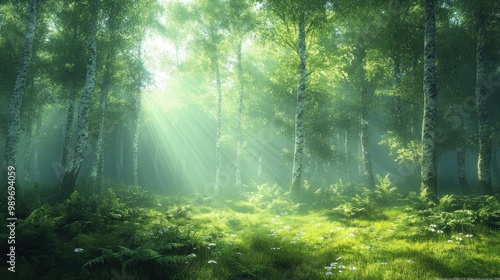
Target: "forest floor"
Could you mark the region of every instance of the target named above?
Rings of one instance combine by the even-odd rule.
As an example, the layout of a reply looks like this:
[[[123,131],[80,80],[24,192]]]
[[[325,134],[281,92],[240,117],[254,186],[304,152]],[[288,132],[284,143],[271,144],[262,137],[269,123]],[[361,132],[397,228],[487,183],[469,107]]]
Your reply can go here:
[[[18,252],[18,263],[15,276],[2,267],[1,279],[252,279],[439,279],[460,277],[489,278],[500,277],[500,230],[481,225],[455,230],[441,224],[431,224],[415,215],[403,198],[389,206],[379,207],[366,215],[339,215],[338,211],[317,206],[283,204],[280,208],[261,208],[253,199],[190,199],[178,196],[172,197],[152,195],[140,189],[130,188],[127,192],[110,191],[98,196],[74,195],[65,202],[53,206],[43,203],[36,205],[26,218],[19,221]]]

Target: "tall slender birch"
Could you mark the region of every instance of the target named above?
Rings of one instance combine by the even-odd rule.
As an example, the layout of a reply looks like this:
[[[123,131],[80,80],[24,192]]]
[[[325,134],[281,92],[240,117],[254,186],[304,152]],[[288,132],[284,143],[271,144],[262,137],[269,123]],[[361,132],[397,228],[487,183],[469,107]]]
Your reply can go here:
[[[300,62],[298,71],[299,73],[299,79],[297,91],[295,121],[295,131],[294,136],[295,140],[292,173],[292,181],[290,191],[292,197],[297,197],[300,195],[302,166],[302,161],[304,138],[304,129],[303,125],[304,109],[304,100],[306,89],[306,42],[305,19],[304,12],[301,12],[299,17],[298,26],[298,50]]]
[[[424,103],[424,108],[422,130],[421,171],[421,195],[432,201],[437,201],[437,187],[436,164],[435,137],[435,127],[437,99],[435,61],[435,16],[434,14],[435,0],[426,0],[424,8],[425,14],[425,27],[424,50],[424,77],[423,81]]]
[[[88,113],[95,86],[96,74],[97,46],[97,21],[99,10],[100,0],[93,0],[93,7],[88,45],[87,70],[85,82],[80,101],[78,116],[77,135],[73,158],[72,162],[63,171],[60,195],[62,199],[69,197],[74,190],[76,181],[87,147],[89,129],[88,128]]]
[[[242,183],[241,180],[241,159],[242,137],[242,126],[241,128],[242,123],[243,105],[243,77],[242,54],[242,38],[240,38],[238,42],[237,49],[237,59],[238,81],[239,86],[238,91],[238,97],[237,130],[236,157],[236,165],[235,163],[236,171],[236,187],[240,187]]]
[[[478,168],[478,188],[480,193],[485,194],[492,194],[491,177],[490,169],[491,161],[491,150],[490,127],[487,106],[487,101],[485,63],[486,39],[485,16],[481,6],[479,6],[477,18],[477,37],[476,60],[476,90],[475,88],[477,113],[479,132],[479,145]]]
[[[5,149],[4,168],[11,166],[17,168],[16,163],[17,151],[21,126],[21,119],[20,115],[23,97],[25,90],[29,66],[30,66],[37,19],[37,0],[30,0],[28,7],[28,19],[25,32],[23,48],[18,68],[13,93],[10,100],[8,113],[9,119],[6,144]],[[7,172],[3,172],[3,174],[7,174]]]

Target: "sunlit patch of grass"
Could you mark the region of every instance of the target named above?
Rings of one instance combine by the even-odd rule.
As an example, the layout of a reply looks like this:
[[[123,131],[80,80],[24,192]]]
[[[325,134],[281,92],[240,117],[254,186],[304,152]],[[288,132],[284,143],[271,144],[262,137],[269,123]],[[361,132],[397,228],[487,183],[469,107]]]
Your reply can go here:
[[[214,270],[223,277],[213,279],[283,279],[333,279],[431,279],[437,277],[460,277],[481,275],[485,277],[498,274],[498,269],[492,267],[500,260],[495,250],[500,249],[500,244],[494,237],[498,233],[479,227],[473,238],[466,238],[463,232],[461,241],[447,242],[458,233],[430,232],[422,237],[423,228],[418,225],[410,226],[400,223],[405,214],[402,206],[383,210],[382,220],[352,219],[349,223],[333,220],[323,211],[311,211],[302,215],[277,215],[253,207],[245,203],[230,202],[230,203],[217,202],[205,211],[197,211],[195,206],[193,219],[201,231],[212,233],[218,232],[218,242],[226,244],[226,249],[218,255],[217,267],[207,267],[200,270],[203,275],[215,275]],[[325,269],[335,262],[339,264],[335,268]]]

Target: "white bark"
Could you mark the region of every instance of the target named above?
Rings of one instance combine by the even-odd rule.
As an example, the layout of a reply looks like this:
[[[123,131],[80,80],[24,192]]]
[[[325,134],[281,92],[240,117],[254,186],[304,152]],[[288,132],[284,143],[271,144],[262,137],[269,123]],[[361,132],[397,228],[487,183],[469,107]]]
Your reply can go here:
[[[304,101],[306,90],[306,37],[304,12],[302,12],[300,18],[298,25],[298,48],[300,61],[299,68],[299,79],[297,92],[295,122],[295,141],[292,174],[292,182],[290,190],[291,196],[298,197],[300,193],[301,187],[302,160],[304,136],[303,122],[304,112]]]
[[[423,85],[424,91],[424,109],[422,129],[422,143],[421,184],[421,192],[427,196],[427,198],[436,201],[437,199],[437,187],[436,166],[435,143],[435,125],[437,101],[437,94],[435,76],[435,31],[434,0],[425,0],[425,32],[424,55],[424,81]]]
[[[19,137],[21,125],[20,113],[21,109],[23,96],[26,84],[28,72],[32,56],[33,41],[34,41],[37,16],[36,17],[37,5],[37,0],[30,0],[28,7],[28,20],[25,33],[23,48],[19,64],[13,93],[10,100],[8,115],[9,115],[9,120],[5,150],[4,167],[12,166],[16,167],[16,162],[17,150],[19,142]],[[3,174],[7,174],[5,171]]]
[[[92,14],[90,31],[89,35],[87,69],[86,77],[84,86],[80,101],[78,116],[77,133],[74,155],[72,162],[69,164],[68,169],[63,170],[63,180],[61,186],[61,198],[66,198],[70,196],[74,189],[76,180],[87,148],[88,136],[88,113],[95,86],[96,73],[97,47],[97,21],[99,6],[99,0],[95,0],[94,5],[94,10]]]
[[[241,186],[242,182],[241,181],[241,157],[242,135],[242,131],[241,124],[243,109],[243,78],[242,55],[242,40],[240,39],[238,43],[237,51],[237,55],[238,63],[237,61],[238,76],[239,88],[238,103],[237,126],[237,132],[236,155],[236,184],[235,184],[237,188]]]
[[[478,169],[478,187],[481,194],[492,194],[490,166],[491,162],[491,148],[490,129],[487,106],[486,80],[485,67],[485,22],[483,11],[479,11],[478,20],[477,46],[476,53],[477,72],[476,85],[476,102],[478,122],[479,132],[479,146]]]
[[[216,56],[213,60],[216,82],[217,92],[217,121],[216,144],[216,158],[215,156],[216,164],[216,172],[214,190],[214,195],[218,194],[220,190],[220,185],[221,163],[221,153],[220,149],[221,141],[221,133],[222,111],[222,92],[221,85],[220,72],[218,59]]]

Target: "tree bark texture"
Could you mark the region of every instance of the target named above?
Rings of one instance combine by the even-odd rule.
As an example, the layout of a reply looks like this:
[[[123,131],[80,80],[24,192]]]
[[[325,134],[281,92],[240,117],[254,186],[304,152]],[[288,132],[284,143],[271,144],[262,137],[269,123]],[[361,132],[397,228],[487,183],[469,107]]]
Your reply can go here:
[[[88,128],[88,113],[94,90],[96,77],[97,41],[97,20],[99,8],[99,0],[94,1],[94,9],[92,13],[91,24],[88,47],[87,69],[85,82],[79,105],[78,119],[76,141],[73,158],[67,169],[63,170],[63,173],[61,187],[61,198],[68,198],[74,190],[77,177],[86,152],[87,146],[89,129]]]
[[[73,83],[71,91],[71,98],[68,103],[68,106],[66,118],[66,125],[64,134],[63,147],[62,162],[62,166],[63,170],[68,170],[70,162],[70,144],[73,127],[74,112],[75,102],[77,91],[75,86]]]
[[[304,130],[303,126],[304,110],[304,100],[306,92],[306,40],[305,21],[304,12],[302,12],[298,25],[298,50],[300,62],[298,71],[299,73],[299,79],[297,92],[295,122],[295,135],[294,151],[292,173],[292,180],[290,192],[292,197],[297,197],[300,195],[301,187],[302,160],[304,141]]]
[[[242,125],[241,120],[242,122],[243,104],[243,78],[242,55],[242,41],[240,37],[237,49],[237,60],[238,80],[239,86],[238,103],[237,126],[237,132],[236,155],[236,180],[235,184],[237,188],[241,187],[242,182],[241,181],[241,160],[242,138]]]
[[[464,146],[460,145],[457,149],[456,152],[457,168],[457,172],[461,189],[462,193],[466,194],[470,192],[470,191],[466,174],[465,161],[465,155],[466,151]]]
[[[21,55],[14,87],[13,93],[10,100],[8,115],[9,119],[5,150],[4,165],[5,170],[9,166],[13,166],[17,169],[16,163],[17,151],[21,126],[20,112],[21,112],[22,101],[25,90],[28,72],[32,56],[33,43],[35,35],[37,16],[37,0],[30,0],[28,7],[28,21],[26,27],[22,53]],[[3,172],[3,174],[7,174],[7,172]]]
[[[375,188],[375,184],[373,171],[372,167],[371,152],[369,138],[369,120],[368,103],[369,105],[368,96],[368,90],[364,85],[361,89],[361,100],[362,104],[361,113],[361,117],[360,136],[362,157],[363,167],[363,173],[365,182],[368,188],[372,189]]]
[[[102,80],[102,84],[100,94],[100,101],[98,111],[99,116],[98,125],[98,132],[94,157],[91,173],[91,182],[92,188],[96,191],[100,191],[102,187],[101,182],[102,184],[103,178],[99,176],[103,174],[103,170],[100,169],[103,168],[104,154],[104,125],[106,108],[107,98],[109,87],[111,72],[111,65],[113,57],[113,47],[107,55],[106,58],[104,73]]]
[[[424,79],[423,83],[424,99],[424,108],[422,130],[421,187],[421,193],[429,199],[433,201],[437,201],[437,187],[436,164],[435,139],[435,126],[437,99],[435,64],[435,29],[434,0],[425,0],[425,26],[424,59]]]
[[[221,160],[221,149],[220,151],[221,142],[222,126],[221,128],[222,120],[222,93],[221,82],[219,61],[217,55],[213,59],[213,64],[215,73],[217,96],[216,94],[217,104],[217,111],[216,144],[216,153],[215,157],[216,165],[216,169],[214,189],[214,196],[218,194],[220,190]]]
[[[479,145],[478,168],[478,189],[481,194],[492,194],[491,177],[490,167],[491,163],[491,148],[490,129],[487,106],[486,78],[485,67],[485,31],[485,19],[483,13],[479,7],[477,38],[476,61],[477,72],[476,83],[476,103],[479,133]]]

